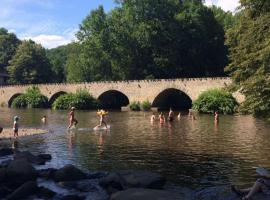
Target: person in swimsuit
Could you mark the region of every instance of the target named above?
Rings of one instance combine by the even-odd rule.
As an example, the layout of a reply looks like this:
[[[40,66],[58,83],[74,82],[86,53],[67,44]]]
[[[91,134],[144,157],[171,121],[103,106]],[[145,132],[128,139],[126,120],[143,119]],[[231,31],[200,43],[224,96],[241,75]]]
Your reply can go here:
[[[101,124],[104,124],[106,129],[108,128],[107,125],[107,124],[105,120],[105,116],[109,113],[102,109],[100,110],[98,110],[97,113],[98,114],[100,118],[99,122],[99,126],[98,124],[95,128],[99,128],[103,125]]]
[[[150,118],[150,121],[153,122],[154,122],[156,118],[154,113],[153,112]]]
[[[215,111],[214,114],[214,121],[217,122],[219,121],[219,116],[217,111]]]
[[[14,117],[13,130],[13,134],[16,139],[18,136],[19,123],[18,125],[19,117],[17,116]]]
[[[168,121],[173,121],[174,119],[174,114],[171,108],[170,109],[168,116]]]
[[[252,187],[244,189],[240,189],[233,185],[231,186],[231,190],[237,194],[237,195],[242,196],[242,200],[251,200],[254,195],[260,192],[261,192],[270,197],[270,174],[268,171],[267,173],[263,175],[262,174],[258,174],[262,177],[258,179],[257,180],[253,185]],[[258,172],[257,169],[256,171]]]
[[[161,112],[159,116],[160,124],[166,123],[165,122],[165,117],[163,113]]]
[[[45,114],[41,119],[41,121],[43,124],[47,124],[47,118]]]
[[[69,124],[68,128],[70,129],[73,125],[76,126],[78,122],[75,118],[75,107],[71,107],[71,111],[69,113]]]

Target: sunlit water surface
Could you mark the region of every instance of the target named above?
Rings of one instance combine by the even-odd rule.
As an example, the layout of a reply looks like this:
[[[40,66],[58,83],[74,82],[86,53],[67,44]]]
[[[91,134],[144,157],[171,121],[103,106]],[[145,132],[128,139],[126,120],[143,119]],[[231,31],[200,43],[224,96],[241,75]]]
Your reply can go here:
[[[34,153],[50,153],[54,159],[46,165],[50,167],[59,167],[70,163],[86,170],[95,170],[110,171],[122,169],[132,169],[149,170],[163,174],[170,181],[181,186],[202,187],[232,183],[237,184],[245,184],[253,182],[256,174],[254,168],[258,166],[270,167],[270,124],[266,122],[256,119],[251,116],[220,116],[220,123],[215,126],[212,115],[197,115],[197,120],[190,120],[186,114],[179,120],[161,125],[159,122],[150,123],[150,112],[110,112],[107,120],[111,127],[110,131],[95,131],[91,128],[97,125],[98,119],[95,112],[76,112],[76,117],[79,122],[77,130],[67,131],[67,112],[36,109],[17,110],[13,109],[1,108],[0,113],[0,125],[11,128],[14,115],[20,116],[20,127],[42,127],[40,120],[43,115],[48,115],[48,124],[45,128],[49,129],[51,133],[20,138],[19,149],[24,150],[29,150]],[[1,140],[0,146],[11,146],[11,140]]]

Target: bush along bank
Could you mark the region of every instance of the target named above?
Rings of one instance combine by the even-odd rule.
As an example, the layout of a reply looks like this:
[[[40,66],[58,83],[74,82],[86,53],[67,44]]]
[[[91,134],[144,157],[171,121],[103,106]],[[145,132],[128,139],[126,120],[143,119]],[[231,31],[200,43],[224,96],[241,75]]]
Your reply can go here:
[[[198,99],[194,101],[193,105],[193,109],[194,109],[201,113],[213,113],[218,110],[219,113],[228,114],[232,114],[236,112],[238,105],[237,101],[235,99],[230,92],[227,91],[222,89],[212,89],[204,92],[200,95],[199,95]]]
[[[98,107],[98,103],[97,101],[88,91],[84,90],[79,90],[75,93],[70,93],[62,95],[56,99],[57,100],[53,103],[52,108],[58,110],[64,110],[69,109],[72,107],[76,107],[76,109],[82,110],[97,109]]]
[[[33,86],[33,87],[28,88],[25,94],[20,95],[13,100],[11,106],[11,107],[16,108],[46,108],[49,106],[48,99],[46,96],[42,95],[38,87]]]

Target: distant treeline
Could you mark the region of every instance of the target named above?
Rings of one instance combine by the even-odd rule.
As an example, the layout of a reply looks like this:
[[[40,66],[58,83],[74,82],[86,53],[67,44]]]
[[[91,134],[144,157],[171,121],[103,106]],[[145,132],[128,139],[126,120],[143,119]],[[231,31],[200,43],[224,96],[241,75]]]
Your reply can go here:
[[[225,44],[225,32],[237,24],[238,16],[234,16],[229,12],[225,12],[221,9],[216,7],[209,8],[203,5],[202,0],[187,0],[183,1],[165,0],[127,0],[118,2],[118,6],[106,14],[102,6],[93,11],[83,20],[77,33],[77,41],[73,43],[53,49],[47,50],[32,41],[20,41],[15,34],[8,32],[5,28],[0,29],[0,71],[6,71],[10,76],[9,83],[16,83],[73,82],[108,80],[143,79],[215,76],[225,76],[224,68],[228,63],[228,50]]]

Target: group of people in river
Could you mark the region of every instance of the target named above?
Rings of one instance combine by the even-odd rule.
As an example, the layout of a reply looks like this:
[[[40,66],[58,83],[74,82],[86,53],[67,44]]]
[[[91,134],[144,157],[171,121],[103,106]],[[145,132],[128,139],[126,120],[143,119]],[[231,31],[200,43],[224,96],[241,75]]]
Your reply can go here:
[[[160,113],[157,118],[154,112],[152,114],[150,118],[150,121],[153,122],[157,120],[158,119],[160,123],[160,124],[164,124],[166,121],[170,122],[174,121],[175,115],[174,117],[174,113],[172,109],[172,108],[170,108],[167,118],[165,116],[163,112],[160,112]],[[188,117],[192,120],[196,120],[196,118],[192,111],[193,110],[189,110]],[[215,112],[214,113],[214,121],[217,122],[219,121],[219,116],[217,111]],[[177,116],[177,119],[180,120],[181,118],[181,112],[179,112]]]
[[[106,110],[101,109],[97,111],[97,115],[99,116],[99,124],[93,129],[97,129],[102,127],[103,124],[106,130],[108,128],[105,118],[105,116],[109,113],[105,111]],[[75,117],[75,112],[76,108],[75,107],[71,107],[71,109],[69,113],[69,122],[68,129],[71,129],[72,127],[76,127],[77,123],[78,125],[78,121]]]

